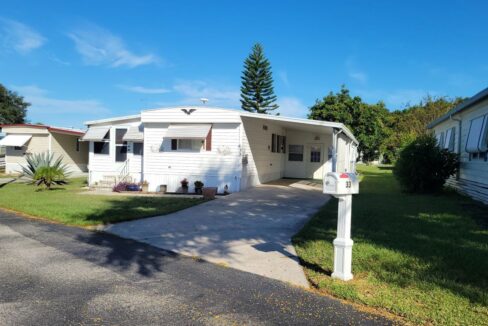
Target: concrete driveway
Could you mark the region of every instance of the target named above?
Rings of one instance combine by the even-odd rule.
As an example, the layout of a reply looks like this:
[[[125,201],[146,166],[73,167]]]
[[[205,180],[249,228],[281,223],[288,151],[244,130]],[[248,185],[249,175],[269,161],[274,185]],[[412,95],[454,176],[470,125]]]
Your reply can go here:
[[[154,246],[190,256],[198,257],[211,262],[287,282],[304,287],[309,287],[302,268],[299,264],[295,251],[291,243],[291,237],[298,232],[311,216],[330,198],[326,195],[322,195],[320,185],[305,181],[280,180],[274,183],[259,186],[240,193],[236,193],[168,215],[115,224],[106,227],[104,231],[146,243]]]

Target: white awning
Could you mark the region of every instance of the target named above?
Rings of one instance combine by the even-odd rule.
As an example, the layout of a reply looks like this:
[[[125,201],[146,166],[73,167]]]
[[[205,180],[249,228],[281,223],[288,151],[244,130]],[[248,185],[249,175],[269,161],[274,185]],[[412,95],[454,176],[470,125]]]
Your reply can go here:
[[[106,134],[110,130],[110,126],[102,126],[98,127],[90,127],[84,136],[83,135],[82,141],[100,141],[104,139]]]
[[[166,133],[165,138],[180,139],[202,139],[206,138],[211,128],[212,124],[171,124],[168,128]]]
[[[0,142],[0,146],[13,146],[20,147],[25,145],[32,137],[32,135],[26,135],[10,134],[3,138]]]
[[[135,126],[129,127],[128,131],[126,133],[123,137],[123,140],[126,141],[142,142],[144,138],[142,129],[142,125],[138,126]]]

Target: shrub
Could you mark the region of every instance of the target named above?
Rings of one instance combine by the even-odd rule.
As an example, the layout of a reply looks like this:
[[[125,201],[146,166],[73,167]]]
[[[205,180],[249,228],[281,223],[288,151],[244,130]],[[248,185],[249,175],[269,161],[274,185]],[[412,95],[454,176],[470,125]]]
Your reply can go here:
[[[194,184],[195,188],[203,188],[204,184],[202,181],[195,181]]]
[[[432,135],[423,135],[413,141],[402,150],[394,169],[394,174],[405,191],[422,193],[431,192],[436,192],[441,190],[447,179],[458,171],[459,162],[458,155],[447,150],[439,148],[437,141]]]
[[[65,179],[69,174],[67,166],[61,162],[63,158],[61,156],[54,160],[54,154],[46,152],[26,156],[27,165],[22,167],[22,176],[23,176],[29,179],[38,186],[45,185],[47,189],[50,189],[53,184],[59,185],[63,185],[67,183]]]
[[[117,184],[112,188],[113,192],[132,191],[139,191],[140,189],[139,185],[134,183],[124,182],[120,182]]]

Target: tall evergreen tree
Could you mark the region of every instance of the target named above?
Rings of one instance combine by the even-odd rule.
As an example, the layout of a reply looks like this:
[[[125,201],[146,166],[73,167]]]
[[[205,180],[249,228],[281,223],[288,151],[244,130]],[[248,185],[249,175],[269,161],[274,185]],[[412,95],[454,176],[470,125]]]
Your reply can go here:
[[[18,95],[17,93],[9,90],[0,83],[0,124],[9,124],[24,123],[27,109],[27,107],[31,104],[24,101],[23,97]]]
[[[258,43],[253,46],[251,53],[244,63],[244,69],[242,77],[241,96],[241,100],[242,109],[251,112],[268,114],[278,108],[278,105],[275,103],[277,98],[274,92],[272,75],[270,61],[264,56],[263,47]]]

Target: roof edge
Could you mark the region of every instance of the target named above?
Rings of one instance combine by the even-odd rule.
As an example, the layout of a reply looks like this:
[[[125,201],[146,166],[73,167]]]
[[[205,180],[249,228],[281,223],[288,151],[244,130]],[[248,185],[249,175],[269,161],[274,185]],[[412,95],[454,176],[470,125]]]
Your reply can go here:
[[[488,98],[488,87],[487,87],[473,96],[464,101],[440,117],[434,120],[427,125],[427,129],[430,129],[434,127],[447,120],[454,115],[459,113],[464,110],[469,108],[474,105],[487,98]]]

